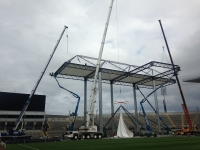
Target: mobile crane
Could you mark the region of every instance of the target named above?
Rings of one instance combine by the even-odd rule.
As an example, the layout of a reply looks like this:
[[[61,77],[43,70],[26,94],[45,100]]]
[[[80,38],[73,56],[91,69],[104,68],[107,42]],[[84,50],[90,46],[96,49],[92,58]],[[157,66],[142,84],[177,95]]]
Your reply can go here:
[[[185,97],[184,97],[180,82],[178,76],[179,75],[175,73],[176,80],[178,84],[179,89],[183,103],[182,105],[186,119],[189,127],[187,128],[183,128],[182,130],[184,135],[185,134],[197,134],[198,132],[196,131],[196,127],[193,127],[192,123],[188,109],[187,105],[186,104]],[[177,71],[174,66],[174,64],[170,51],[167,40],[165,36],[165,35],[162,25],[161,20],[158,20],[160,25],[161,29],[164,39],[168,52],[171,62],[172,63],[174,72],[178,72]]]
[[[103,134],[104,133],[98,132],[97,131],[97,126],[95,125],[94,118],[94,105],[96,101],[97,87],[97,82],[100,65],[103,51],[106,35],[110,18],[113,4],[114,0],[111,0],[111,5],[110,3],[109,11],[105,27],[101,44],[99,55],[97,62],[96,67],[92,89],[90,97],[90,103],[89,108],[87,114],[86,122],[84,126],[80,126],[78,131],[74,131],[72,127],[74,126],[72,124],[71,127],[71,131],[67,131],[65,135],[64,135],[67,139],[71,139],[75,140],[80,139],[101,139]],[[78,98],[76,94],[70,91],[73,95],[73,96]],[[52,76],[54,76],[54,74],[49,74]],[[62,87],[64,89],[68,91],[70,90],[68,90]],[[79,108],[75,109],[78,110],[78,109]],[[92,124],[89,123],[92,122]],[[58,84],[60,87],[59,83]],[[55,78],[56,80],[56,77]]]
[[[100,65],[103,52],[104,45],[107,31],[111,14],[113,4],[114,0],[111,0],[111,3],[109,8],[109,12],[107,17],[107,21],[106,22],[104,31],[102,40],[99,54],[96,66],[96,70],[95,72],[94,79],[92,87],[92,89],[90,97],[90,103],[89,108],[87,113],[86,122],[85,126],[81,126],[79,129],[79,132],[86,133],[87,137],[96,138],[96,137],[101,138],[102,138],[102,133],[98,133],[97,130],[97,126],[95,126],[94,121],[94,105],[96,101],[97,87],[97,81]],[[90,121],[92,120],[92,125],[90,125]]]
[[[23,111],[21,111],[19,116],[15,122],[15,126],[12,131],[11,129],[8,134],[6,133],[1,133],[0,135],[5,136],[21,136],[26,134],[25,129],[23,129],[17,130],[18,126],[21,121],[21,120],[24,115],[24,114],[28,107],[35,92],[45,72],[55,52],[58,46],[63,35],[65,31],[68,27],[66,26],[64,26],[64,28],[54,48],[51,54],[49,59],[48,60],[46,65],[45,66],[43,71],[42,71],[40,76],[39,77],[38,82],[37,80],[36,84],[32,90],[22,110]]]

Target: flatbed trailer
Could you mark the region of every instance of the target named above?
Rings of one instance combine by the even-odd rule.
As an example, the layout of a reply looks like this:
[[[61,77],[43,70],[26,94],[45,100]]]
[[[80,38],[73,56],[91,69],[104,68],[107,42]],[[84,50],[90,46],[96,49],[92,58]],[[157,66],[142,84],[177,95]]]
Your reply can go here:
[[[6,142],[4,141],[10,141],[10,140],[14,141],[21,140],[26,140],[31,139],[32,136],[26,135],[22,135],[24,136],[2,136],[0,137],[2,141]]]

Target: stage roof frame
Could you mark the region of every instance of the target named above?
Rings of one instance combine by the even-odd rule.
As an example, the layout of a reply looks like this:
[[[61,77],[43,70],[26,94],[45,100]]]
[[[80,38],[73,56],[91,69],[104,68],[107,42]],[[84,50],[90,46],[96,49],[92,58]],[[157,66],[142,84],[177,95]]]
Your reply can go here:
[[[140,88],[146,88],[150,89],[154,87],[152,81],[154,78],[156,86],[158,86],[164,83],[164,82],[168,82],[163,86],[167,86],[176,83],[176,80],[172,78],[172,77],[174,73],[173,66],[170,64],[165,63],[161,62],[152,61],[148,63],[141,66],[132,65],[124,63],[107,60],[101,59],[101,66],[100,71],[102,74],[102,83],[113,84],[127,86],[131,86],[136,85]],[[87,81],[93,81],[94,75],[96,69],[96,65],[91,60],[95,61],[97,58],[90,57],[81,55],[77,55],[65,62],[63,64],[55,73],[53,73],[55,77],[60,78]],[[161,72],[151,68],[152,67],[159,67],[167,69],[167,71]],[[104,68],[105,64],[110,64],[115,69]],[[180,67],[178,65],[174,65],[177,72],[180,71]],[[79,62],[80,63],[72,63],[72,62],[76,57]],[[81,59],[88,63],[86,64],[87,63],[84,64],[80,62],[80,58]],[[151,70],[154,70],[154,75],[151,75],[149,72],[153,71]]]

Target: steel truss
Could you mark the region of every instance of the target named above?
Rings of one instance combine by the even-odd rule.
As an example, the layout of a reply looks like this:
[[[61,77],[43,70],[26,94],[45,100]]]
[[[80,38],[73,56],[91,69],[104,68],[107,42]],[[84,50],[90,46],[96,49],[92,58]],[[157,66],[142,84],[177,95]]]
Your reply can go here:
[[[87,78],[75,76],[65,75],[58,74],[57,77],[58,78],[68,79],[77,80],[84,81],[86,80],[90,82],[93,82],[93,79],[91,78]],[[129,86],[133,87],[135,85],[131,83],[121,82],[115,82],[114,84],[116,85]],[[138,84],[137,86],[140,88],[152,89],[152,86],[144,85],[141,84],[141,85]],[[168,86],[173,84],[177,82],[176,81],[171,79],[172,80],[167,79],[165,79],[170,81],[164,85],[167,86]],[[102,83],[108,84],[112,84],[112,82],[108,80],[102,80]],[[163,82],[166,80],[162,80]],[[158,84],[157,86],[159,86]]]
[[[137,121],[139,125],[143,128],[144,128],[141,122],[134,117],[126,108],[121,105],[116,109],[116,111],[114,113],[105,124],[104,127],[105,131],[107,126],[113,118],[120,109],[121,108],[122,108],[129,118],[136,128],[136,123]]]
[[[148,63],[141,66],[131,65],[124,63],[107,60],[101,59],[101,67],[99,71],[103,73],[115,74],[117,77],[111,80],[106,80],[102,79],[102,83],[119,85],[128,86],[132,86],[136,85],[140,88],[143,88],[152,89],[152,85],[143,85],[153,80],[155,80],[164,82],[169,81],[164,85],[167,86],[176,83],[176,80],[172,79],[169,79],[169,75],[173,75],[174,73],[173,66],[170,64],[165,63],[161,62],[152,61]],[[86,56],[81,55],[77,55],[65,62],[54,74],[57,78],[71,79],[76,80],[86,81],[93,82],[93,79],[96,68],[96,65],[92,62],[89,60],[97,60],[97,58]],[[84,70],[90,71],[90,73],[83,77],[84,76],[77,76],[71,75],[61,74],[61,71],[66,68],[65,67]],[[131,83],[123,81],[126,77],[133,77],[143,79],[137,82]],[[86,64],[80,64],[72,63],[72,62],[76,57],[80,63],[80,60],[83,60],[93,66],[89,66]],[[166,71],[161,73],[151,68],[152,67],[158,67],[168,69],[170,69]],[[104,64],[110,64],[116,68],[116,70],[109,69],[103,68]],[[178,65],[174,65],[176,73],[180,72],[180,68]],[[158,73],[156,75],[152,76],[152,75],[148,73],[153,70]],[[157,85],[155,86],[160,86],[161,84]]]

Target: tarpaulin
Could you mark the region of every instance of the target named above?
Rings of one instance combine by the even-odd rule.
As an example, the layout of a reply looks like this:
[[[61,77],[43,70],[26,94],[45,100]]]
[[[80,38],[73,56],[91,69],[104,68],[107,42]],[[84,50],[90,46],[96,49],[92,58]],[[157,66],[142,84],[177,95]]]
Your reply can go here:
[[[123,138],[128,138],[133,137],[133,133],[128,129],[127,128],[124,122],[123,116],[121,112],[120,111],[120,116],[118,126],[117,132],[117,136]]]

